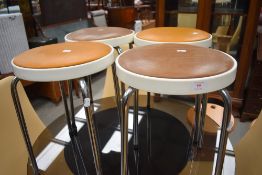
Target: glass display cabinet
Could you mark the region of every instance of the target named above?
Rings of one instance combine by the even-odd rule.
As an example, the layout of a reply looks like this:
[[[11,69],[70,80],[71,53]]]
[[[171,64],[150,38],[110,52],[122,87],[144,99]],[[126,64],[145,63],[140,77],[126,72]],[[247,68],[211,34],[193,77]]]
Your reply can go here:
[[[258,19],[260,13],[261,1],[259,0],[178,0],[174,1],[170,0],[159,0],[156,2],[157,6],[156,19],[157,26],[170,26],[193,27],[207,31],[213,35],[213,48],[221,50],[233,56],[238,61],[238,68],[236,80],[229,88],[233,102],[234,116],[242,117],[241,110],[245,102],[245,94],[246,86],[249,80],[249,74],[251,67],[251,63],[254,56],[253,54],[256,42],[256,34]],[[245,116],[243,120],[250,118]],[[217,97],[216,93],[211,96]]]

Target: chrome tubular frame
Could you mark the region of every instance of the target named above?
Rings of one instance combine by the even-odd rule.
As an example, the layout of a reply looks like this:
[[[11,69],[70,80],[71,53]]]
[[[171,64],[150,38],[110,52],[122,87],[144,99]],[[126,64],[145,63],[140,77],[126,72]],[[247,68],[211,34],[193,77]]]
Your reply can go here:
[[[129,87],[126,91],[121,99],[121,118],[120,122],[121,136],[121,175],[127,175],[128,173],[128,104],[127,106],[129,98],[135,91],[135,89],[131,87]]]
[[[138,149],[139,142],[138,135],[139,132],[138,127],[138,104],[139,100],[138,97],[139,99],[138,92],[140,92],[136,89],[134,93],[134,106],[133,121],[133,139],[134,137],[133,141],[134,149]]]
[[[114,66],[114,70],[112,66],[113,72],[113,78],[118,80],[115,82],[115,79],[114,82],[115,83],[117,83],[117,85],[115,84],[115,87],[118,86],[117,89],[118,87],[118,97],[120,95],[119,88],[119,82],[116,75],[115,65],[114,64],[116,63],[113,64]],[[122,82],[120,82],[121,86],[120,85],[121,89],[121,96],[122,94],[122,97],[125,92],[125,84]],[[118,54],[119,55],[124,51],[118,46],[117,46],[115,47],[114,47]],[[115,91],[116,93],[116,88]],[[119,102],[118,100],[117,102]]]
[[[119,115],[120,113],[120,107],[121,109],[120,104],[120,90],[118,77],[116,75],[116,67],[114,62],[111,67],[112,67],[113,80],[114,84],[115,95],[117,108],[118,110]]]
[[[198,147],[200,140],[200,124],[201,118],[200,120],[201,116],[201,99],[202,95],[198,94],[197,96],[196,94],[195,101],[195,120],[192,135],[192,139],[194,144],[197,144]]]
[[[149,92],[147,92],[147,106],[146,106],[148,111],[148,108],[149,110],[151,105],[150,102],[151,93]]]
[[[147,157],[149,161],[151,157],[151,119],[149,115],[150,107],[151,107],[150,100],[150,92],[147,92],[147,99],[146,114],[146,120],[147,134],[146,132],[147,138]]]
[[[86,77],[85,76],[85,81],[88,82],[89,94],[90,99],[90,103],[93,104],[94,103],[92,89],[92,82],[91,75],[90,75]]]
[[[26,124],[24,117],[23,111],[21,106],[19,96],[17,90],[17,85],[19,81],[19,78],[15,77],[12,81],[11,86],[11,93],[15,108],[18,119],[18,120],[23,137],[26,145],[29,156],[29,158],[32,164],[33,170],[34,175],[39,175],[40,173],[36,160],[34,154],[33,149],[30,138],[28,132]]]
[[[117,46],[115,47],[114,47],[118,54],[119,56],[123,51],[121,50],[123,49],[118,46]]]
[[[201,110],[200,125],[199,130],[200,128],[199,134],[200,134],[199,138],[198,147],[201,148],[202,148],[203,144],[203,139],[204,131],[203,133],[205,122],[206,113],[207,103],[207,94],[202,94],[201,105]]]
[[[224,102],[224,107],[223,118],[222,122],[220,138],[219,145],[218,153],[216,163],[215,171],[215,175],[221,175],[222,173],[223,166],[226,149],[227,142],[228,136],[228,128],[230,124],[230,120],[232,108],[232,103],[231,98],[227,90],[225,89],[223,89],[219,91],[220,95],[221,95]]]
[[[101,175],[103,174],[102,169],[102,165],[101,165],[99,144],[97,136],[97,132],[95,126],[95,121],[93,117],[93,104],[91,103],[90,96],[90,91],[87,84],[86,78],[84,79],[80,79],[79,82],[80,88],[82,92],[82,94],[84,106],[86,117],[88,131],[89,133],[91,146],[94,159],[95,166],[96,172],[97,175]]]
[[[65,111],[65,115],[67,122],[69,133],[69,135],[71,139],[73,155],[74,156],[76,168],[79,175],[82,174],[87,174],[86,168],[83,160],[80,143],[79,142],[77,136],[77,128],[75,123],[74,108],[73,98],[72,91],[72,80],[69,80],[69,94],[70,108],[71,114],[69,111],[66,94],[65,85],[63,81],[60,81],[59,84],[62,98],[64,106]],[[81,164],[79,164],[77,156],[78,157],[80,158]],[[83,169],[79,168],[82,167]]]
[[[132,43],[129,43],[129,49],[132,49],[133,47],[134,42],[130,42]]]

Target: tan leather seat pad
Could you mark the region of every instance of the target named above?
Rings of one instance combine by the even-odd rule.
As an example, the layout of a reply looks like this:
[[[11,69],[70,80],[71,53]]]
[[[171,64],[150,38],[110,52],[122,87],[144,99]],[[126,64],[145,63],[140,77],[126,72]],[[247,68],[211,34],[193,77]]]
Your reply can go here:
[[[112,48],[102,43],[90,42],[82,41],[84,42],[73,42],[56,44],[44,46],[32,49],[25,52],[19,55],[14,58],[14,64],[20,67],[29,68],[39,69],[52,68],[57,68],[77,65],[93,61],[101,58],[105,56],[110,53],[111,49]]]
[[[163,78],[178,79],[199,78],[211,76],[215,75],[220,74],[229,70],[233,67],[233,61],[225,54],[219,51],[212,49],[194,46],[181,44],[159,44],[155,45],[151,45],[142,47],[137,47],[124,53],[119,59],[119,64],[125,69],[138,74],[153,77]]]
[[[204,131],[210,134],[216,134],[218,129],[221,128],[222,124],[223,114],[224,108],[221,106],[215,104],[209,103],[207,105],[206,112],[206,116],[205,120]],[[195,118],[195,109],[196,108],[192,107],[187,111],[187,119],[191,126],[194,126]],[[230,125],[229,132],[231,132],[234,128],[234,119],[233,115],[231,115],[230,120]]]
[[[67,39],[75,41],[86,41],[101,40],[115,38],[132,34],[132,30],[127,29],[118,27],[95,27],[91,28],[87,28],[78,30],[69,34],[68,33]]]
[[[153,28],[142,31],[137,34],[137,37],[141,39],[150,41],[167,42],[190,42],[204,40],[209,38],[210,36],[210,34],[204,31],[197,29],[192,28],[174,27],[159,27],[157,28]]]

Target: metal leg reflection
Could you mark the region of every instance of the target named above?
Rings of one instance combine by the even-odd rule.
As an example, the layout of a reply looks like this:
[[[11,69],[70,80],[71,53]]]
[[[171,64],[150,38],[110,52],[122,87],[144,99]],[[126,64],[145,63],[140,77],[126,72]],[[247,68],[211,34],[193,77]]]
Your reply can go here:
[[[231,114],[232,108],[232,103],[231,98],[227,90],[225,89],[219,91],[221,96],[222,96],[224,103],[224,107],[223,118],[222,122],[220,138],[219,145],[218,153],[216,163],[215,171],[215,175],[221,175],[222,173],[223,166],[225,154],[227,142],[228,136],[228,132],[227,128],[229,127]]]
[[[86,115],[88,132],[89,132],[90,140],[93,154],[96,171],[97,175],[102,175],[102,169],[100,157],[100,153],[98,141],[97,134],[95,126],[95,122],[93,116],[93,109],[92,105],[94,105],[90,103],[90,98],[89,89],[86,81],[84,80],[86,79],[80,79],[79,83],[82,92],[84,107]]]
[[[33,170],[34,175],[39,175],[40,173],[36,160],[34,155],[32,146],[28,132],[22,109],[20,102],[19,97],[17,90],[17,84],[19,81],[20,80],[16,77],[12,80],[11,87],[11,93],[14,104],[18,119],[19,123],[22,133],[27,149],[29,156],[29,158],[32,164]]]
[[[140,167],[140,155],[139,150],[134,149],[133,154],[134,152],[134,161],[135,165],[136,175],[140,175],[141,168]]]

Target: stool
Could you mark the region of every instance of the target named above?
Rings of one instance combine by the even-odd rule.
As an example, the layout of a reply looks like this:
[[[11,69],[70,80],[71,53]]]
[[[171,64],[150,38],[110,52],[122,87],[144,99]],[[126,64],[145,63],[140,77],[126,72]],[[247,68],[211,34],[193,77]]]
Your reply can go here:
[[[177,27],[156,27],[158,28],[153,28],[145,30],[142,31],[137,33],[134,37],[134,42],[136,46],[142,46],[154,44],[167,43],[187,44],[200,46],[205,47],[211,47],[212,45],[212,35],[204,31],[197,29],[193,28]],[[155,94],[155,101],[159,101],[159,94]],[[148,95],[150,95],[149,92]]]
[[[201,104],[201,99],[204,94],[218,90],[224,101],[225,107],[223,115],[223,120],[221,130],[221,134],[216,166],[215,174],[221,174],[225,151],[228,133],[227,129],[231,113],[231,99],[226,89],[223,89],[234,81],[236,74],[237,62],[229,55],[220,51],[207,48],[181,44],[157,44],[147,46],[134,48],[123,53],[116,60],[116,69],[118,78],[126,84],[131,86],[126,91],[124,95],[121,99],[121,111],[122,115],[121,126],[121,174],[124,175],[128,174],[128,159],[127,155],[128,145],[128,122],[126,112],[128,108],[126,105],[130,96],[139,89],[150,92],[172,95],[191,95],[198,94],[196,110],[196,127],[203,127],[202,123],[198,120],[201,113],[205,114],[204,107],[200,108]],[[202,136],[198,129],[194,129],[192,133],[193,140],[201,140]],[[137,106],[137,101],[136,99],[134,106]],[[136,136],[134,132],[134,141]]]
[[[102,173],[100,158],[99,148],[93,115],[93,104],[92,96],[87,85],[87,76],[91,75],[105,69],[114,62],[113,49],[111,46],[102,43],[88,42],[84,42],[64,43],[49,45],[36,48],[29,50],[15,57],[12,61],[13,70],[16,77],[12,83],[12,94],[22,131],[27,147],[34,171],[34,174],[39,174],[39,170],[33,152],[31,143],[26,128],[26,124],[24,120],[23,114],[17,93],[16,88],[19,79],[41,82],[59,81],[60,85],[60,88],[65,109],[65,114],[69,130],[69,134],[72,142],[75,161],[77,167],[82,166],[84,170],[78,169],[78,174],[87,174],[84,162],[81,158],[81,151],[79,143],[77,139],[77,129],[74,116],[74,108],[72,92],[72,79],[81,78],[79,83],[82,91],[83,101],[90,140],[94,158],[95,166],[97,174],[101,175]],[[70,111],[67,103],[65,89],[63,81],[66,81],[69,80],[69,87]],[[82,161],[79,166],[78,164],[77,157]],[[91,86],[90,81],[88,86]]]
[[[135,45],[140,46],[142,46],[154,44],[169,43],[184,44],[194,45],[208,48],[212,46],[212,35],[204,31],[197,29],[193,28],[179,27],[156,27],[158,28],[153,28],[142,31],[138,33],[134,36],[134,41]],[[200,101],[206,102],[207,100],[207,96],[205,95],[201,97],[198,97],[197,95],[195,103],[198,103],[197,99],[203,99]],[[155,94],[154,100],[157,101],[161,100],[160,99],[160,95],[159,94]],[[150,96],[150,93],[148,93],[148,96]],[[199,143],[199,146],[201,146],[201,143]]]
[[[82,41],[95,41],[105,43],[110,45],[115,48],[118,53],[118,54],[122,53],[122,49],[119,47],[120,45],[129,44],[129,47],[132,48],[133,37],[134,35],[134,31],[129,29],[118,27],[94,27],[90,28],[86,28],[75,31],[70,33],[65,36],[65,41],[69,42]],[[115,72],[115,64],[112,64],[112,71],[114,84],[116,100],[117,104],[118,112],[120,108],[119,104],[120,98],[120,92],[118,83],[118,79]],[[122,93],[125,91],[123,83],[121,87]]]
[[[197,29],[193,28],[177,27],[159,27],[155,28],[151,28],[137,33],[134,37],[134,41],[135,45],[140,46],[142,46],[154,44],[166,43],[187,44],[200,46],[205,47],[211,47],[212,45],[212,35],[204,31]]]

